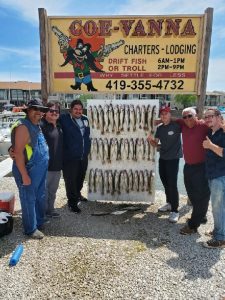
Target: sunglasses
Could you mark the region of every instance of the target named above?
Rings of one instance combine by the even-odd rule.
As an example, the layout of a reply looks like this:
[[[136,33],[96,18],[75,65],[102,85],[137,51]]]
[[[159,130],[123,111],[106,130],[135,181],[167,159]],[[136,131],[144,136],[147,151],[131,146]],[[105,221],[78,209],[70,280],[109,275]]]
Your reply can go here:
[[[193,117],[193,115],[191,114],[187,114],[189,115],[183,116],[183,119],[189,119]]]
[[[49,109],[50,114],[51,113],[54,113],[59,114],[59,110],[57,109]]]

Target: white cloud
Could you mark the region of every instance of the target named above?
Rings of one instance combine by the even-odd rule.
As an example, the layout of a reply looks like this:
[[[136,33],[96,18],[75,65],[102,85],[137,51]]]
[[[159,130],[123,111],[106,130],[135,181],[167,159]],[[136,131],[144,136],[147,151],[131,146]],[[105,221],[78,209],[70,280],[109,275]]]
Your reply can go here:
[[[134,14],[136,15],[140,14],[141,15],[161,15],[166,14],[164,15],[173,14],[202,14],[207,7],[213,7],[216,13],[221,13],[225,11],[225,0],[188,0],[190,1],[182,0],[160,0],[162,1],[154,0],[130,0],[127,4],[121,5],[118,14],[125,15],[130,15]]]
[[[0,46],[0,60],[2,60],[11,56],[12,56],[12,54],[21,58],[22,57],[26,58],[30,60],[36,60],[34,61],[40,60],[40,52],[39,48],[31,48],[21,49],[9,47],[4,47]]]
[[[45,8],[47,11],[48,15],[61,15],[68,14],[71,9],[73,6],[74,1],[70,0],[57,1],[53,0],[47,0],[49,1],[41,0],[32,1],[28,0],[0,0],[0,5],[10,8],[20,13],[21,17],[25,20],[30,22],[36,25],[38,24],[38,8]]]
[[[7,82],[25,81],[36,82],[40,82],[41,80],[40,72],[33,72],[29,74],[28,74],[27,70],[26,72],[22,72],[21,70],[18,72],[0,72],[0,81]]]
[[[216,90],[221,91],[225,91],[225,79],[224,81],[225,75],[225,58],[214,58],[209,60],[208,80],[207,83],[207,91],[211,91]]]

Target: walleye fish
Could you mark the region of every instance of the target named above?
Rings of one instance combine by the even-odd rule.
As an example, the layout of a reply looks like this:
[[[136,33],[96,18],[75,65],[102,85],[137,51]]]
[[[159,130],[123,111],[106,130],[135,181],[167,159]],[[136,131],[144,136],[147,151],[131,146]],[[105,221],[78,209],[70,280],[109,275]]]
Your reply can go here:
[[[133,160],[135,160],[135,143],[132,137],[129,142],[129,152],[130,150],[129,154],[129,158]]]
[[[91,104],[88,108],[87,112],[88,120],[89,118],[90,127],[94,128],[94,115],[93,110]]]
[[[104,192],[104,181],[103,174],[101,169],[98,169],[96,176],[98,178],[97,182],[96,187],[97,192],[101,193],[103,196]]]
[[[150,148],[151,150],[150,146],[151,146],[149,141],[146,139],[145,142],[145,157],[149,162],[150,158]]]
[[[147,169],[145,169],[144,172],[144,190],[148,192],[149,188],[149,173]]]
[[[89,193],[93,193],[92,192],[94,188],[94,169],[92,169],[94,168],[90,169],[89,176],[88,184],[89,188]]]
[[[141,170],[139,173],[139,190],[143,192],[144,192],[144,187],[145,189],[144,182],[144,172]]]
[[[125,169],[124,172],[125,184],[124,188],[127,194],[128,192],[129,194],[129,178],[128,173]]]
[[[93,121],[94,127],[94,128],[99,129],[99,115],[98,110],[96,106],[94,106],[93,109],[93,115],[94,123]]]
[[[113,179],[113,174],[112,170],[109,170],[108,173],[108,182],[109,188],[109,192],[112,196],[114,194]]]
[[[149,194],[153,194],[154,190],[154,184],[155,174],[153,170],[150,171],[149,180],[149,191],[148,189],[149,193]]]
[[[122,138],[120,141],[120,157],[122,161],[126,161],[127,159],[127,154],[125,150],[125,139]]]
[[[104,156],[104,144],[102,139],[101,137],[98,141],[98,150],[99,158],[101,161],[103,165],[105,163]]]
[[[109,105],[105,104],[104,107],[104,128],[106,132],[109,132]]]
[[[153,106],[152,110],[151,121],[151,133],[154,134],[156,130],[155,119],[156,121],[157,115],[157,110],[156,106]]]
[[[115,124],[114,119],[114,112],[112,104],[110,104],[109,107],[109,128],[111,132],[114,132],[114,124],[115,126],[114,122]]]
[[[92,160],[92,153],[93,149],[92,151],[93,145],[92,144],[93,140],[94,139],[90,138],[90,149],[89,156],[89,160]]]
[[[120,172],[116,170],[114,172],[114,191],[118,193],[119,195],[120,191]]]
[[[129,105],[126,105],[125,108],[124,124],[124,129],[125,131],[129,131],[130,129],[130,116]]]
[[[133,191],[133,172],[131,168],[128,173],[129,185],[129,190],[132,191]]]
[[[144,131],[145,129],[145,125],[146,111],[145,105],[142,105],[141,108],[141,127]]]
[[[155,159],[156,148],[150,144],[150,161],[153,161],[154,163]]]
[[[124,120],[125,112],[125,105],[123,104],[119,106],[120,112],[120,131],[123,131]]]
[[[98,142],[97,138],[93,138],[95,139],[92,139],[92,143],[91,152],[92,150],[91,154],[92,160],[98,160]]]
[[[133,190],[138,192],[139,190],[139,175],[137,169],[134,173],[133,188]]]
[[[127,170],[123,170],[122,172],[121,170],[120,179],[120,192],[124,192],[128,193],[129,191],[129,180],[128,175],[126,171]]]
[[[136,108],[136,129],[138,126],[140,130],[141,128],[141,110],[139,105],[137,105]]]
[[[141,138],[141,146],[142,152],[141,150],[142,154],[142,159],[145,160],[145,142],[144,138]]]
[[[110,162],[115,162],[113,161],[118,160],[118,153],[119,149],[118,144],[118,140],[116,138],[112,138],[110,144]]]
[[[138,139],[136,139],[135,151],[135,155],[136,161],[140,162],[142,159],[143,151],[142,146],[141,139],[136,138]]]
[[[129,153],[130,155],[129,146],[129,141],[126,137],[126,139],[124,139],[124,149],[126,160],[129,160]]]
[[[151,122],[152,116],[152,106],[150,105],[148,105],[147,110],[147,129],[150,133],[152,128]]]
[[[104,180],[104,192],[105,194],[109,193],[108,180],[108,170],[105,170],[103,174]]]
[[[105,138],[103,142],[104,154],[104,160],[105,162],[109,162],[109,143],[107,138]]]
[[[99,179],[98,176],[98,170],[97,167],[94,171],[94,191],[96,194]]]
[[[120,126],[119,128],[120,122],[120,116],[119,105],[116,105],[114,108],[114,116],[115,128],[116,134],[119,134],[120,132]]]
[[[130,105],[130,127],[134,132],[136,129],[136,125],[135,110],[134,105]]]
[[[101,134],[104,134],[104,113],[103,109],[101,105],[98,106],[98,110],[99,114],[98,112],[99,118],[99,127]]]

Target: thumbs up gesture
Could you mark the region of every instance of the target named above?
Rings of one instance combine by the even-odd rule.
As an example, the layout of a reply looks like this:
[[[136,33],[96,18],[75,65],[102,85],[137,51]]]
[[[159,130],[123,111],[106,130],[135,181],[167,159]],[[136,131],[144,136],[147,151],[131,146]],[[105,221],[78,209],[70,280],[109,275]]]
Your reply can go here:
[[[209,136],[206,136],[206,140],[203,141],[203,148],[206,149],[211,149],[212,144],[213,145],[211,141],[208,137]]]

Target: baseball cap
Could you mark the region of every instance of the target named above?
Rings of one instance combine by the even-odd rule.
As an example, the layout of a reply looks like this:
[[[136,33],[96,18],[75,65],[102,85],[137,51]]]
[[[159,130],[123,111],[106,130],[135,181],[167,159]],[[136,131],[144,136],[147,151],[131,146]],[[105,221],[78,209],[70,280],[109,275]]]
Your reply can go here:
[[[159,111],[159,115],[160,114],[163,112],[170,112],[171,110],[169,106],[162,106]]]
[[[36,108],[40,109],[41,112],[46,112],[50,109],[48,107],[44,106],[41,100],[37,99],[33,99],[27,102],[29,103],[26,104],[24,109],[23,110],[25,113],[27,110],[28,109],[33,108],[37,107]]]

